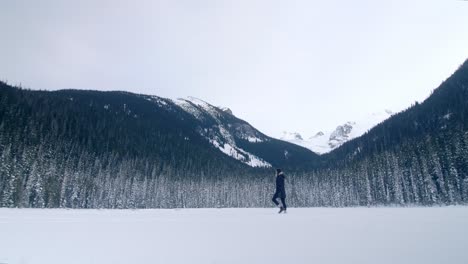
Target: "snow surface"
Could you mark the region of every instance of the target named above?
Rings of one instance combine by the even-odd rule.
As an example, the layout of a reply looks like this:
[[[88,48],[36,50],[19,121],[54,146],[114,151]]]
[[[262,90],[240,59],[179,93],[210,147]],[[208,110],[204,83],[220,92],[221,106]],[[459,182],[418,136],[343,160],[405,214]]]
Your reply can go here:
[[[200,120],[202,120],[202,112],[197,108],[192,106],[190,102],[184,99],[179,98],[179,99],[173,101],[174,103],[183,109],[183,110],[192,115],[197,119]]]
[[[290,132],[284,131],[280,139],[309,149],[318,154],[324,154],[332,151],[348,141],[363,135],[373,127],[387,119],[394,114],[389,110],[378,112],[376,112],[361,118],[356,121],[349,121],[342,125],[338,126],[335,130],[323,132],[321,131],[317,133],[313,136],[305,139],[297,132]],[[346,131],[348,127],[351,130]]]
[[[287,215],[276,215],[277,209],[195,209],[169,210],[90,210],[36,209],[0,209],[0,263],[17,264],[71,264],[94,263],[98,264],[159,263],[171,264],[224,263],[266,263],[270,264],[301,263],[339,264],[346,263],[375,264],[406,264],[429,264],[436,263],[465,264],[468,260],[468,207],[440,207],[436,208],[357,208],[337,209],[331,208],[301,209],[290,208]]]
[[[200,99],[193,97],[190,96],[185,99],[178,98],[175,102],[177,104],[182,104],[183,106],[183,101],[190,104],[191,103],[204,111],[214,118],[216,120],[219,118],[220,114],[218,111],[219,109]],[[183,109],[187,111],[187,108],[183,108]],[[189,113],[192,111],[188,111]],[[195,107],[190,107],[193,108]]]

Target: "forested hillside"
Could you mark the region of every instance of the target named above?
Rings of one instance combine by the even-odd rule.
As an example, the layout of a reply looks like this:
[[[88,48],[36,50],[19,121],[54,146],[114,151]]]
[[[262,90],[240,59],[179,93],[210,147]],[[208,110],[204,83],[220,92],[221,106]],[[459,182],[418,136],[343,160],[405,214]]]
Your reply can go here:
[[[268,137],[233,115],[210,105],[202,107],[191,101],[176,102],[163,98],[120,92],[109,92],[66,90],[54,92],[25,90],[0,83],[0,148],[1,152],[0,183],[0,195],[3,206],[40,207],[173,207],[203,205],[198,199],[184,198],[186,187],[181,184],[199,184],[205,188],[207,182],[219,183],[219,179],[230,179],[240,184],[248,182],[258,174],[265,174],[266,168],[251,168],[257,163],[285,167],[311,167],[318,155],[304,148]],[[201,192],[196,195],[211,196],[215,189],[209,193]],[[212,201],[212,206],[221,201]]]
[[[323,169],[318,172],[319,176],[312,178],[320,178],[328,193],[333,195],[347,193],[353,193],[348,197],[354,201],[343,201],[338,197],[339,203],[364,204],[406,204],[410,203],[421,204],[454,204],[468,201],[468,61],[464,62],[454,74],[440,85],[427,100],[420,104],[416,104],[373,128],[363,136],[347,143],[340,148],[323,157],[326,168],[330,168],[326,174]],[[329,203],[336,203],[335,198],[330,198]],[[340,190],[336,190],[335,183],[339,183]]]
[[[0,82],[0,205],[4,207],[133,208],[214,207],[260,207],[269,206],[274,183],[273,167],[283,167],[287,173],[287,191],[291,206],[338,206],[406,204],[432,205],[466,203],[468,199],[468,60],[424,102],[413,106],[380,124],[361,137],[348,142],[327,155],[319,156],[303,148],[268,137],[230,113],[202,102],[191,101],[177,102],[167,99],[120,92],[107,92],[67,90],[53,92],[24,90]]]

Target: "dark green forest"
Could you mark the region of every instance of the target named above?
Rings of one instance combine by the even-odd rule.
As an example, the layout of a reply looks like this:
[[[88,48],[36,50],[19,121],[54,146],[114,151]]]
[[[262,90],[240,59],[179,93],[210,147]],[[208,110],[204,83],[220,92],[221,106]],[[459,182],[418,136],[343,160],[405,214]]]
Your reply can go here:
[[[11,86],[4,82],[0,84],[0,207],[69,208],[173,208],[196,207],[269,207],[274,187],[274,171],[270,168],[253,168],[222,153],[211,145],[200,131],[205,128],[210,132],[215,123],[208,116],[198,120],[167,99],[159,98],[158,105],[146,96],[123,92],[106,92],[75,90],[47,91],[35,91]],[[417,103],[378,125],[362,136],[347,143],[328,154],[320,156],[298,146],[270,138],[257,131],[248,131],[262,138],[263,142],[252,142],[236,138],[238,145],[273,165],[285,169],[287,177],[287,194],[290,205],[298,207],[320,206],[435,205],[462,204],[468,202],[468,60],[453,75],[446,80],[422,103]],[[233,124],[233,132],[248,128],[247,123],[229,114],[220,114],[218,121]]]

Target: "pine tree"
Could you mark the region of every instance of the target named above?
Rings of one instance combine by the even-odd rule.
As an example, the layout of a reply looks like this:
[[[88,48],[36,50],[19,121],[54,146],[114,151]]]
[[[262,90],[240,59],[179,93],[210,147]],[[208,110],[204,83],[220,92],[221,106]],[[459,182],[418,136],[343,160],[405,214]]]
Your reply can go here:
[[[16,176],[13,174],[8,174],[7,181],[7,183],[4,190],[2,198],[2,207],[7,207],[11,208],[15,207],[15,202],[16,184]]]
[[[424,178],[423,180],[424,184],[423,183],[424,189],[425,199],[424,199],[426,203],[433,204],[437,203],[439,201],[438,197],[438,193],[427,165],[427,162],[424,156],[421,156],[421,171]]]

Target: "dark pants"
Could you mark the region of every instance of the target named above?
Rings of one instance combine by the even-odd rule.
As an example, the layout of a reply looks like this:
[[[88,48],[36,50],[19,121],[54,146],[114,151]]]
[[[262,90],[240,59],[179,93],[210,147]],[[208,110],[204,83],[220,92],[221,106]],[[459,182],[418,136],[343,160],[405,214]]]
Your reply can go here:
[[[286,196],[281,194],[281,193],[276,192],[273,197],[272,200],[276,205],[277,206],[279,206],[279,201],[278,203],[277,199],[280,198],[282,205],[284,208],[285,209],[287,208],[286,201],[285,203]]]

